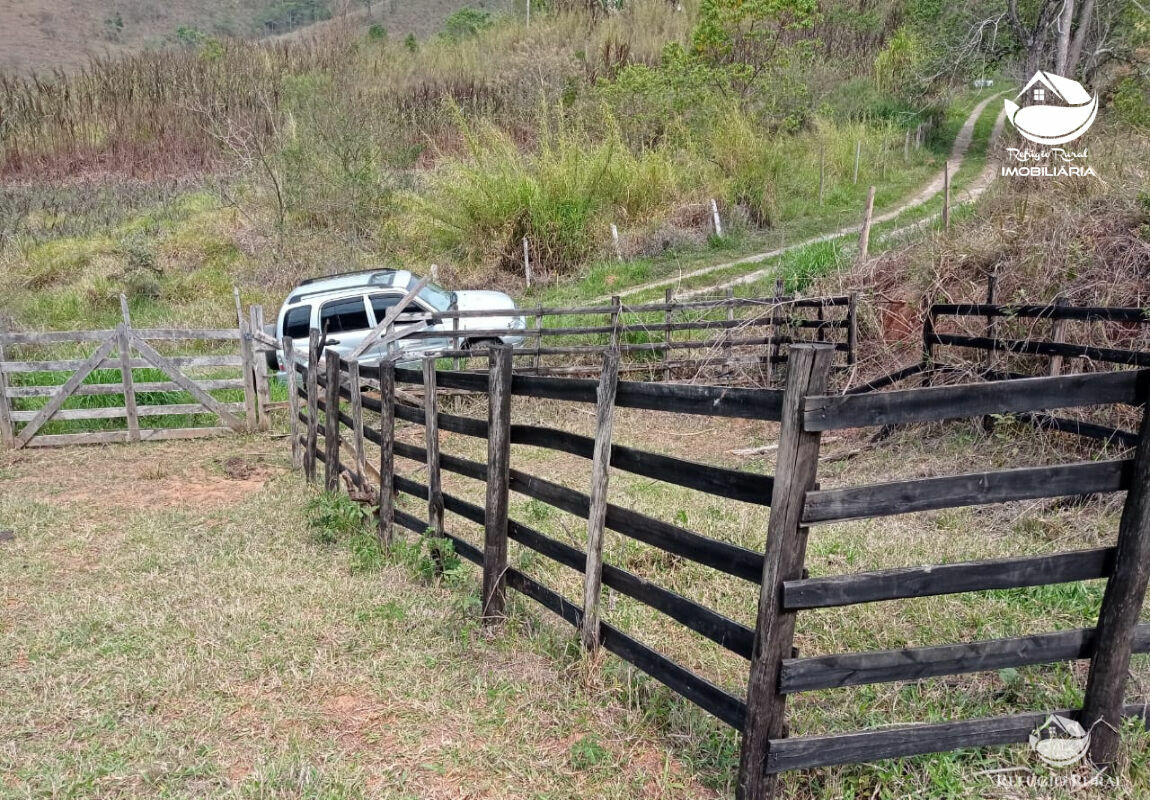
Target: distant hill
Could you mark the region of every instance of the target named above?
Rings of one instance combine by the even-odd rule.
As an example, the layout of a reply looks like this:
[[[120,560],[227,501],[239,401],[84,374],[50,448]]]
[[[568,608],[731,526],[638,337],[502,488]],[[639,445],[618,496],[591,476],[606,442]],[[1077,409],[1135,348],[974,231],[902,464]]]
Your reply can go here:
[[[0,0],[0,70],[17,72],[75,67],[91,56],[178,44],[182,27],[184,35],[233,36],[243,38],[261,38],[305,29],[322,20],[343,18],[365,26],[378,21],[393,36],[425,36],[440,30],[446,17],[465,5],[495,10],[509,6],[505,0],[370,0],[180,0]]]

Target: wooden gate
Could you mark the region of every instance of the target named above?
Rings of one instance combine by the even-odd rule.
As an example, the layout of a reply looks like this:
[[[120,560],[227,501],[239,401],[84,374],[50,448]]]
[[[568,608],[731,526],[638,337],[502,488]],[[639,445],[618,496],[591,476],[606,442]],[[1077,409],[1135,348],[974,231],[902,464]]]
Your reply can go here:
[[[255,368],[255,349],[246,326],[235,329],[172,330],[168,329],[133,329],[125,309],[124,321],[113,330],[11,333],[0,332],[0,443],[9,448],[192,438],[250,430],[266,424],[266,408],[261,416],[257,395],[257,381],[266,379],[266,371]],[[164,355],[156,349],[163,342],[191,343],[188,353]],[[61,348],[68,348],[70,358],[48,358]],[[75,351],[96,345],[86,356],[75,357]],[[15,359],[16,350],[27,351],[25,360]],[[206,368],[210,374],[194,376]],[[229,342],[236,346],[221,352]]]

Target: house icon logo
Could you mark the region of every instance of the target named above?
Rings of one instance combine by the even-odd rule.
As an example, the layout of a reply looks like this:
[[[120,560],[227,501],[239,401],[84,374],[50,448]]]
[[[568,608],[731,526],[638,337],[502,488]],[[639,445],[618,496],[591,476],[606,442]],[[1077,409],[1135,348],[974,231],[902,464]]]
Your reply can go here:
[[[1006,115],[1017,131],[1025,138],[1037,144],[1051,146],[1063,144],[1079,137],[1089,129],[1097,116],[1098,98],[1089,94],[1077,81],[1039,70],[1031,79],[1014,100],[1004,100]]]

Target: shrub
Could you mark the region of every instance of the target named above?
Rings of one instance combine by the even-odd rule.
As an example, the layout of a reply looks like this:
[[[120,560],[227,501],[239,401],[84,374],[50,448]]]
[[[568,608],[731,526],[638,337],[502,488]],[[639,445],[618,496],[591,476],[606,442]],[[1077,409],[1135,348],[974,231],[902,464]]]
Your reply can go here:
[[[492,23],[490,13],[471,8],[463,8],[449,15],[445,22],[444,35],[450,39],[457,40],[476,36],[483,30],[491,27]]]

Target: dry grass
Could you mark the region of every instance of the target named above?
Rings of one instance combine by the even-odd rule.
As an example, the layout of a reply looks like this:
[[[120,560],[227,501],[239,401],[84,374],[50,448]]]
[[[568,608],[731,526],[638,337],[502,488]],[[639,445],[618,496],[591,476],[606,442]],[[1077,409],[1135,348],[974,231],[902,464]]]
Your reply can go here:
[[[611,656],[594,667],[581,658],[571,630],[519,597],[506,633],[489,639],[476,625],[476,574],[443,586],[421,584],[399,565],[370,572],[355,570],[343,545],[319,545],[302,520],[310,490],[288,470],[282,440],[244,439],[10,454],[0,459],[0,528],[16,531],[0,562],[1,727],[10,733],[0,753],[0,797],[234,796],[239,797],[707,797],[727,794],[737,760],[737,739],[728,729]],[[1072,506],[1032,502],[815,527],[808,552],[812,574],[1075,549],[1113,542],[1120,505],[1113,499]],[[1090,625],[1102,591],[1097,582],[1040,589],[970,594],[802,614],[796,639],[803,655],[961,641]],[[1081,665],[1054,666],[801,695],[792,700],[791,731],[800,734],[1070,705],[1079,701],[1085,675]],[[1001,429],[991,438],[962,423],[916,428],[875,446],[852,434],[827,443],[819,477],[825,487],[1091,456],[1086,450],[1066,454],[1066,440]],[[817,771],[787,777],[787,795],[797,798],[970,796],[1014,798],[982,770],[1035,766],[1024,747]],[[776,425],[620,410],[616,420],[619,442],[702,461],[770,473],[772,457],[738,458],[730,450],[774,442]],[[713,537],[761,549],[769,511],[615,472],[612,501]],[[607,559],[752,625],[757,593],[752,586],[612,534]],[[744,690],[746,663],[625,598],[608,594],[606,619],[737,694]],[[516,445],[512,466],[586,492],[588,461]],[[534,501],[513,495],[512,517],[581,548],[585,523]],[[1137,798],[1146,781],[1149,739],[1129,730],[1120,770],[1121,789],[1075,795]],[[516,403],[516,419],[590,434],[594,417],[561,402]],[[512,545],[512,562],[573,598],[580,596],[579,576]],[[443,451],[485,460],[484,442],[445,432]],[[482,485],[445,474],[446,490],[482,504]],[[1150,662],[1136,658],[1130,697],[1150,692]],[[449,515],[449,528],[478,542],[476,527]],[[423,431],[402,424],[399,438],[418,444]],[[401,461],[401,472],[422,481],[424,469]],[[402,507],[422,516],[422,502],[404,497]],[[481,403],[460,410],[482,416]]]

